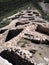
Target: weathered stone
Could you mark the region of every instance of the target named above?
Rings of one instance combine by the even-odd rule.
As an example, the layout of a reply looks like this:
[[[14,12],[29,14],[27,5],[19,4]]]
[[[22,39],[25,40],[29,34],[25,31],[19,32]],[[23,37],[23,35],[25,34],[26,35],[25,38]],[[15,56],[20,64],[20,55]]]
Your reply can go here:
[[[0,56],[0,65],[13,65],[10,63],[5,59]]]

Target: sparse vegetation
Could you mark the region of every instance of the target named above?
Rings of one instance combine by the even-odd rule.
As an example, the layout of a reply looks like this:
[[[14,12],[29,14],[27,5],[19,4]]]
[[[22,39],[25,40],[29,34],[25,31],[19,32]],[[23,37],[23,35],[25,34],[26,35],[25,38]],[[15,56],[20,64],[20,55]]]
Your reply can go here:
[[[4,18],[5,18],[13,14],[14,14],[19,11],[23,9],[25,9],[29,7],[32,8],[33,6],[37,9],[38,9],[40,13],[41,13],[43,18],[46,19],[48,19],[49,21],[49,14],[47,17],[47,15],[38,4],[38,1],[40,0],[0,0],[0,21]],[[9,23],[2,22],[4,23],[0,23],[0,27],[2,27],[8,25]]]
[[[12,15],[12,13],[14,14],[15,13],[20,10],[19,9],[21,9],[22,6],[24,10],[26,6],[28,5],[29,7],[30,5],[28,5],[28,3],[30,4],[31,3],[32,5],[31,7],[34,5],[36,8],[38,8],[39,10],[42,10],[41,7],[39,7],[39,5],[37,4],[37,0],[0,0],[0,20],[2,20],[4,17],[6,17],[11,14]],[[11,12],[13,12],[11,13]],[[26,4],[27,4],[27,5]]]
[[[0,28],[5,26],[9,24],[11,22],[8,20],[4,20],[6,21],[1,21],[0,24]]]

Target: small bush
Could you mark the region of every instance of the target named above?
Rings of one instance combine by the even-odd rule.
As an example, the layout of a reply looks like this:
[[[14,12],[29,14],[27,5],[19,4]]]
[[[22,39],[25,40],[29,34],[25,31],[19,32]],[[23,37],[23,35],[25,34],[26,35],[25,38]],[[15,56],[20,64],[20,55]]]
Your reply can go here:
[[[0,28],[1,28],[9,24],[11,22],[8,20],[4,21],[1,21],[0,24]]]

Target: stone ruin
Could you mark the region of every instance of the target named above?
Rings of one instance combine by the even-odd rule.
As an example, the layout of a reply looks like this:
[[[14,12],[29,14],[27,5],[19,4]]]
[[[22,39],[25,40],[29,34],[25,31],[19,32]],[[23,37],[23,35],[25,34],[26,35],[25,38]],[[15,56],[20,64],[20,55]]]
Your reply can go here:
[[[10,21],[10,24],[2,28],[0,28],[0,64],[3,65],[49,65],[49,24],[47,20],[43,19],[40,13],[36,10],[22,10],[22,11],[15,14],[9,17],[6,18]]]

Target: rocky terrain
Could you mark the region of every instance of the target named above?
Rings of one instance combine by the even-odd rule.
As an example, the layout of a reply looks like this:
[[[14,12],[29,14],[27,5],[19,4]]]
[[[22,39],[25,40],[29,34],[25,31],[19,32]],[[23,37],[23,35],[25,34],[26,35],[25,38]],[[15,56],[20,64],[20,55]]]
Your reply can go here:
[[[23,10],[7,18],[10,22],[10,24],[2,28],[0,28],[0,65],[49,65],[49,25],[48,21],[43,19],[41,15],[36,9],[31,9],[33,10]],[[5,18],[4,20],[6,20]]]

